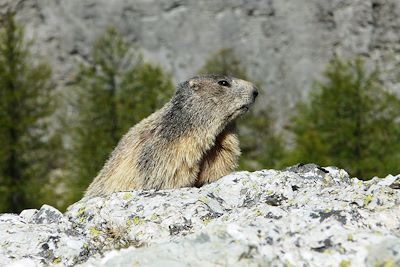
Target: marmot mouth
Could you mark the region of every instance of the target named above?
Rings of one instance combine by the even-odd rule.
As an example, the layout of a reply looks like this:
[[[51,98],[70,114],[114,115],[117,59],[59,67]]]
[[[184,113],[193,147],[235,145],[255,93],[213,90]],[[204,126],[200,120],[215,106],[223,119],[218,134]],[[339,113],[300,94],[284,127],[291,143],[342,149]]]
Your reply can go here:
[[[233,113],[228,116],[228,120],[232,120],[230,119],[235,118],[244,114],[250,109],[250,105],[248,104],[244,105],[243,105],[235,110]]]
[[[250,107],[248,106],[250,105],[245,105],[241,106],[238,110],[246,112],[248,111]]]

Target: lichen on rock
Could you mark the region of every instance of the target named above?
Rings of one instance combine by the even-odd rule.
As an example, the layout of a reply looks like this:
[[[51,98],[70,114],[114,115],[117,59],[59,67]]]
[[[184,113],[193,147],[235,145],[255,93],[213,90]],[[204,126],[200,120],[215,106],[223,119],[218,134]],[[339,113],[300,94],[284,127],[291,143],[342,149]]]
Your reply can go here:
[[[145,266],[216,266],[372,266],[390,263],[400,266],[400,191],[393,185],[399,180],[399,176],[389,176],[383,179],[375,178],[366,182],[348,176],[344,170],[331,167],[323,168],[310,164],[294,166],[282,171],[264,170],[253,172],[237,172],[222,178],[216,182],[199,188],[187,188],[157,191],[153,190],[114,193],[107,197],[85,198],[69,207],[66,213],[62,214],[52,207],[45,205],[39,210],[25,210],[20,215],[4,214],[0,216],[0,265],[35,266],[54,264],[69,266],[80,264],[84,266]]]

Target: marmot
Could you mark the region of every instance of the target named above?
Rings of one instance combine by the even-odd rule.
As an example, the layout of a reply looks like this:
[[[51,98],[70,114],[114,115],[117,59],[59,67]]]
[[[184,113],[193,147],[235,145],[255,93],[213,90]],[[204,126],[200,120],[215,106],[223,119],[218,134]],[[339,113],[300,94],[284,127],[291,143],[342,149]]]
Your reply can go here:
[[[128,132],[120,141],[101,171],[87,189],[85,196],[105,195],[118,191],[126,191],[136,189],[161,189],[199,186],[216,180],[232,172],[237,166],[237,162],[240,152],[234,121],[240,115],[246,112],[253,103],[258,94],[256,87],[251,83],[240,79],[219,75],[205,75],[194,77],[178,85],[175,93],[171,100],[160,109],[131,128]]]

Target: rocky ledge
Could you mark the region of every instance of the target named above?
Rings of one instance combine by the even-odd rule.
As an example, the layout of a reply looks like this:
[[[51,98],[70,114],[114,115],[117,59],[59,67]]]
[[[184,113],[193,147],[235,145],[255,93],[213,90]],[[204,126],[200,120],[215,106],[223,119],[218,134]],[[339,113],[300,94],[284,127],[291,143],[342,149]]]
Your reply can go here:
[[[0,216],[0,266],[40,266],[47,265],[70,266],[74,265],[89,266],[305,266],[400,266],[400,176],[389,176],[383,179],[375,178],[366,182],[348,176],[344,170],[331,167],[323,168],[313,165],[300,165],[282,171],[268,170],[234,173],[201,188],[186,188],[173,190],[120,192],[105,198],[83,199],[73,205],[63,214],[53,207],[45,205],[39,210],[25,210],[20,215],[4,214]]]

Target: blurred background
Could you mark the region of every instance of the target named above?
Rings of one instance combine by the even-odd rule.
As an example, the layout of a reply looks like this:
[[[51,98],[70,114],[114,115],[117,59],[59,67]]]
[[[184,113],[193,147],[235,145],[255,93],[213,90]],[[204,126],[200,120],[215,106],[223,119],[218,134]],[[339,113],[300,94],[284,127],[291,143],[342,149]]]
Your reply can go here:
[[[130,127],[162,106],[173,94],[176,84],[200,73],[222,73],[249,80],[257,84],[261,92],[254,109],[238,122],[242,153],[239,170],[278,169],[298,163],[312,163],[337,166],[362,179],[400,173],[400,127],[399,122],[400,67],[400,2],[396,0],[256,0],[252,1],[178,0],[0,0],[0,212],[17,212],[27,208],[36,208],[46,203],[62,210],[82,197],[83,192],[99,170],[120,138]]]

